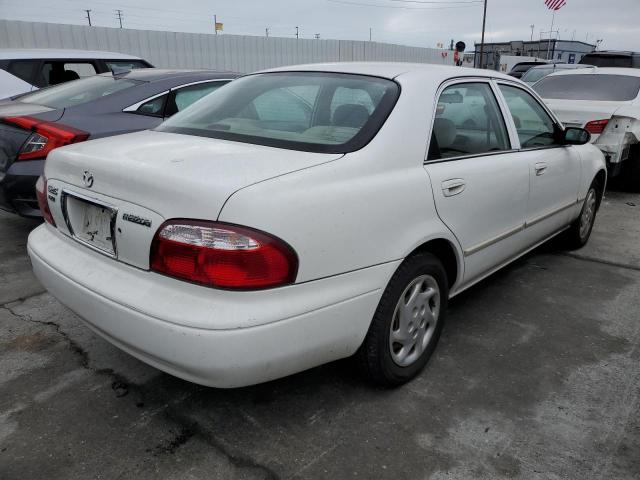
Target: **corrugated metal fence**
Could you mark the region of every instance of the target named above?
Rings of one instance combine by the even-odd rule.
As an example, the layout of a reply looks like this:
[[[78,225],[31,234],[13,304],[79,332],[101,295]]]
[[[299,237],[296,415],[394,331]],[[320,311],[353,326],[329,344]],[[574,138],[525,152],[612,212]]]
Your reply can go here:
[[[443,50],[396,45],[374,42],[343,40],[300,39],[231,35],[201,34],[127,29],[5,20],[0,20],[0,48],[64,48],[90,50],[105,50],[140,56],[158,67],[168,68],[206,68],[236,71],[244,73],[272,67],[295,64],[338,61],[395,61],[425,63],[452,64],[454,55],[450,51],[444,59],[442,55]]]

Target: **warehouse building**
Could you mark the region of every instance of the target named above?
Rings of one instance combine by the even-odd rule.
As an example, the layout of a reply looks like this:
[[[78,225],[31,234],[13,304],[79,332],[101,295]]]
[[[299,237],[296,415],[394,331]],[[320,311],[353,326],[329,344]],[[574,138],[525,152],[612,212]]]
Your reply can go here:
[[[530,41],[517,41],[488,43],[484,43],[483,64],[485,68],[497,70],[499,69],[501,55],[516,55],[536,57],[549,60],[566,63],[578,63],[583,55],[596,49],[595,45],[579,41],[571,40],[547,39]],[[480,43],[475,43],[475,50],[476,66],[480,66]]]

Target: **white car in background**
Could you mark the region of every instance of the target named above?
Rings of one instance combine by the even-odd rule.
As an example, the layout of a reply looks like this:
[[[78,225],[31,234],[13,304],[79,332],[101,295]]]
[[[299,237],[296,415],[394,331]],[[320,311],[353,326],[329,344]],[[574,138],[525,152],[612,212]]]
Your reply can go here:
[[[554,73],[536,83],[533,88],[554,112],[566,127],[583,127],[592,134],[592,142],[605,154],[610,177],[615,177],[623,173],[630,186],[640,190],[640,69],[632,68],[608,68],[592,67],[584,70],[573,70]]]
[[[194,382],[217,387],[236,387],[274,379],[357,353],[366,374],[381,384],[398,385],[418,375],[437,345],[449,299],[560,232],[574,249],[587,243],[605,187],[606,171],[602,153],[588,143],[590,134],[579,128],[564,129],[531,89],[511,77],[491,71],[427,65],[383,63],[340,63],[283,68],[242,77],[184,110],[154,130],[56,148],[50,155],[37,189],[45,223],[29,235],[28,249],[36,274],[49,291],[86,321],[90,328],[120,348],[162,370]]]
[[[112,52],[59,49],[0,49],[0,99],[2,99],[87,76],[113,71],[153,67],[150,63],[136,56]]]

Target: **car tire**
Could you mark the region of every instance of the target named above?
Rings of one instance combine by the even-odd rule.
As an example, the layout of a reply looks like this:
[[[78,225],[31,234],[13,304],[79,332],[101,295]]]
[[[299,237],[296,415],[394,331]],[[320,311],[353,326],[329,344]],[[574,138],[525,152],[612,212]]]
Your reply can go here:
[[[388,387],[398,386],[411,380],[424,368],[436,347],[444,324],[449,292],[446,272],[441,262],[432,254],[426,252],[415,254],[407,258],[394,273],[381,298],[364,341],[356,355],[364,374],[376,384]]]
[[[589,188],[585,198],[579,215],[572,223],[566,233],[565,238],[565,244],[568,249],[573,250],[582,248],[588,241],[592,231],[599,204],[599,198],[600,186],[595,179]]]
[[[623,164],[623,172],[625,184],[623,187],[627,190],[633,192],[640,192],[640,146],[636,145],[632,145],[628,159]]]

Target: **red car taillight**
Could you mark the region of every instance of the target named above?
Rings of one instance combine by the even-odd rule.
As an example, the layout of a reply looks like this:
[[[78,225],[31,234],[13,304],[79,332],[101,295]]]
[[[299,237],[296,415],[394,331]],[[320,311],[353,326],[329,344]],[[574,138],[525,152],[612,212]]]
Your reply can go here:
[[[38,204],[44,220],[55,227],[56,225],[49,207],[47,197],[47,180],[42,174],[38,179],[36,183],[36,191]]]
[[[158,229],[152,243],[150,255],[150,266],[151,270],[181,279],[208,286],[230,289],[245,290],[274,287],[294,283],[298,266],[297,256],[291,247],[283,241],[266,233],[245,227],[215,222],[183,219],[167,221]]]
[[[90,134],[84,131],[68,126],[46,121],[31,117],[25,116],[18,117],[6,117],[2,118],[2,122],[15,125],[32,132],[18,153],[17,160],[25,160],[44,159],[51,150],[63,146],[87,140]]]
[[[608,119],[604,119],[598,120],[591,121],[586,124],[584,128],[591,134],[600,134],[603,132],[609,121]]]

